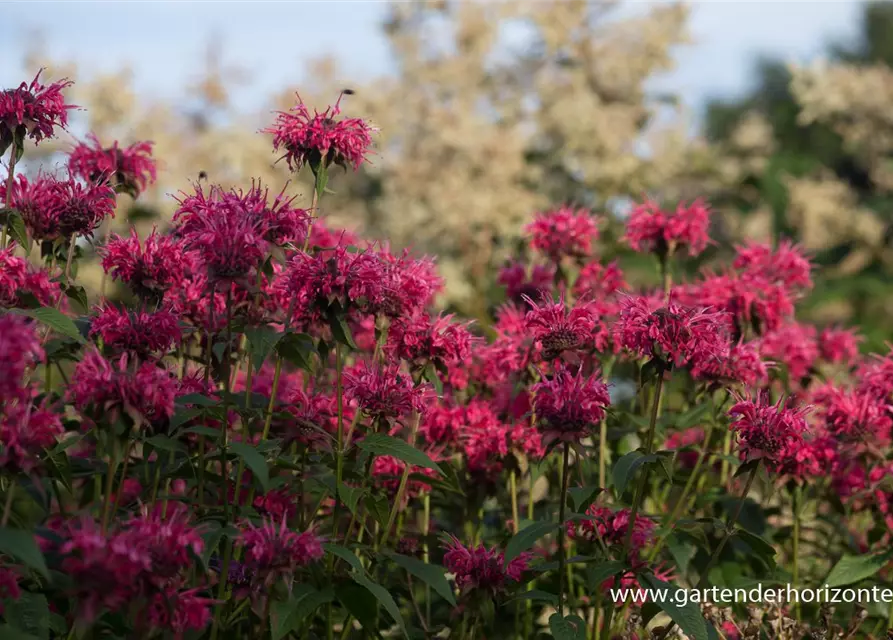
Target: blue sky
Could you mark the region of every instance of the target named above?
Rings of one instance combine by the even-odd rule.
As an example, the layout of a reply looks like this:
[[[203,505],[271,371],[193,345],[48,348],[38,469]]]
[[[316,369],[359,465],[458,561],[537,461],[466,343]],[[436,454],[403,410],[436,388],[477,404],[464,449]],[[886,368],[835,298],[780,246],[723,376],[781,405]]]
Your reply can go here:
[[[300,85],[307,61],[322,52],[335,51],[345,69],[345,82],[386,73],[390,65],[390,53],[378,27],[387,7],[383,2],[336,0],[280,2],[136,2],[31,2],[4,2],[0,24],[0,86],[11,86],[24,78],[20,53],[38,33],[54,58],[75,60],[84,68],[113,70],[130,63],[139,91],[173,97],[181,94],[200,69],[209,38],[220,42],[227,63],[243,67],[251,80],[239,91],[238,102],[248,108],[261,105],[257,100],[286,85]],[[860,9],[857,0],[819,1],[704,0],[692,3],[691,29],[695,44],[676,50],[677,70],[653,82],[654,88],[679,90],[691,106],[698,107],[706,97],[733,95],[747,88],[754,53],[776,54],[794,62],[812,59],[829,40],[850,38],[856,31]],[[629,11],[647,9],[648,1],[628,1]]]

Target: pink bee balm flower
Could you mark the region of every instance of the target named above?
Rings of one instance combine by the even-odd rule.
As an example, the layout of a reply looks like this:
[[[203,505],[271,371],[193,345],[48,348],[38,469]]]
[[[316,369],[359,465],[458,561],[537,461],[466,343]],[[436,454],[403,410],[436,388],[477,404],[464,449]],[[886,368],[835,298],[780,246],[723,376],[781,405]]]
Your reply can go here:
[[[116,202],[115,191],[105,184],[85,184],[71,179],[63,181],[55,181],[53,189],[56,193],[56,201],[52,209],[46,213],[58,233],[58,237],[68,238],[76,236],[92,236],[94,230],[107,218],[114,217]],[[42,239],[54,239],[46,237]]]
[[[396,458],[389,456],[379,456],[374,459],[371,471],[374,483],[386,491],[393,501],[396,497],[400,482],[406,463]],[[418,479],[412,478],[407,483],[401,507],[405,507],[409,500],[430,491],[431,486]],[[427,468],[411,466],[410,473],[417,476],[425,476],[436,477],[436,471]]]
[[[593,541],[600,539],[610,548],[622,549],[625,545],[631,512],[628,508],[615,511],[609,508],[593,504],[586,511],[587,519],[567,523],[568,534],[573,537]],[[653,521],[640,515],[635,519],[629,552],[629,560],[635,569],[642,567],[645,563],[641,552],[654,541],[655,525]]]
[[[51,281],[46,271],[36,268],[23,258],[14,255],[15,246],[10,246],[4,250],[0,250],[0,306],[7,307],[25,307],[40,306],[55,306],[61,295],[61,290],[58,283]]]
[[[554,267],[550,265],[534,265],[528,270],[521,262],[515,262],[504,267],[500,271],[497,282],[506,288],[507,297],[514,302],[521,303],[525,297],[535,300],[545,296],[551,290],[555,277]]]
[[[44,407],[33,406],[31,402],[22,398],[14,404],[5,406],[0,415],[0,467],[8,471],[29,473],[38,466],[47,449],[52,448],[64,432],[59,414]]]
[[[413,411],[421,412],[424,406],[424,399],[427,388],[422,386],[416,387],[410,377],[393,365],[381,367],[362,362],[344,371],[344,392],[350,398],[356,401],[359,407],[368,415],[374,419],[383,420],[396,418],[407,415]]]
[[[687,449],[686,451],[681,451],[676,454],[676,459],[680,465],[688,469],[692,469],[697,463],[700,453],[694,445],[703,445],[705,434],[703,427],[692,427],[684,430],[674,432],[666,438],[663,448],[668,450]]]
[[[544,359],[550,360],[560,356],[567,351],[587,351],[594,350],[601,351],[605,349],[609,340],[609,334],[606,327],[599,320],[598,315],[593,305],[581,301],[568,310],[563,300],[544,302],[541,307],[528,298],[527,302],[532,308],[526,315],[526,327],[532,334],[535,341],[541,347]]]
[[[535,395],[534,404],[538,425],[544,436],[544,445],[555,441],[578,442],[586,436],[592,427],[601,421],[610,402],[610,397],[607,386],[598,374],[584,376],[581,369],[575,376],[565,369],[560,369],[554,376],[534,385],[532,390]]]
[[[67,126],[68,110],[77,107],[65,103],[62,91],[73,83],[66,79],[46,85],[39,83],[41,69],[30,84],[23,82],[15,89],[0,90],[0,154],[17,138],[23,139],[26,135],[37,143],[44,139],[54,137],[56,127],[63,129]]]
[[[607,298],[615,297],[617,293],[628,287],[618,263],[614,261],[606,265],[596,262],[587,263],[581,270],[574,284],[574,291],[577,297],[585,297],[589,299],[602,301]]]
[[[176,382],[168,372],[151,363],[143,363],[133,372],[129,366],[128,353],[110,361],[106,360],[94,347],[87,351],[74,371],[68,391],[68,399],[81,411],[98,418],[105,418],[113,425],[116,413],[121,411],[137,415],[149,422],[170,418],[173,414],[176,394]]]
[[[662,360],[669,365],[681,366],[693,360],[702,363],[723,358],[728,351],[728,342],[723,315],[701,308],[687,307],[671,301],[664,306],[644,296],[626,297],[621,303],[621,313],[615,329],[615,340],[628,350],[640,356]]]
[[[592,245],[598,238],[599,234],[596,220],[589,211],[584,209],[576,210],[569,207],[562,207],[552,211],[538,213],[534,221],[526,226],[524,230],[530,237],[531,247],[541,252],[556,264],[566,257],[583,257],[592,253]]]
[[[169,311],[161,310],[154,313],[131,311],[114,306],[108,306],[101,309],[99,315],[92,321],[90,335],[102,337],[104,347],[117,351],[131,351],[144,356],[153,353],[164,355],[175,345],[180,343],[182,335],[177,317]]]
[[[851,366],[856,362],[859,354],[859,344],[864,339],[853,330],[838,328],[826,328],[819,334],[819,350],[821,358],[830,363]]]
[[[285,149],[285,158],[291,170],[298,171],[307,163],[315,173],[321,164],[327,167],[334,164],[344,167],[351,165],[356,170],[366,158],[372,143],[371,135],[376,130],[360,118],[336,118],[341,112],[340,103],[343,92],[337,102],[321,113],[315,110],[312,115],[298,94],[298,103],[287,112],[280,112],[273,126],[262,131],[273,135],[273,144],[275,150]]]
[[[626,232],[626,240],[635,251],[643,253],[654,253],[660,256],[665,256],[683,248],[687,250],[689,256],[698,256],[710,242],[709,235],[710,209],[702,200],[696,200],[688,206],[680,202],[674,213],[664,211],[653,201],[647,200],[632,210],[627,223]]]
[[[156,164],[152,156],[153,143],[146,141],[135,143],[125,148],[120,147],[116,140],[111,147],[104,148],[95,135],[89,134],[90,144],[79,142],[69,155],[68,166],[72,173],[90,182],[99,183],[109,182],[118,190],[128,193],[135,197],[145,190],[149,184],[154,183],[157,177]]]
[[[139,515],[132,518],[126,523],[126,530],[140,539],[151,557],[152,571],[149,580],[157,586],[161,586],[167,580],[188,569],[191,565],[193,556],[200,556],[204,547],[204,542],[200,534],[190,523],[191,515],[186,507],[176,503],[158,505],[152,510],[145,506]]]
[[[265,520],[260,527],[247,523],[238,540],[238,544],[245,549],[245,563],[251,569],[261,574],[271,581],[281,576],[291,576],[298,569],[322,558],[323,554],[322,542],[313,531],[297,533],[289,529],[284,519],[277,525],[273,520]]]
[[[26,392],[23,383],[23,378],[26,371],[43,361],[44,353],[37,336],[35,328],[31,321],[22,316],[7,313],[0,316],[0,403],[14,399],[30,397],[30,392]]]
[[[57,216],[60,198],[55,179],[39,175],[34,180],[30,180],[20,172],[12,183],[11,193],[7,194],[7,184],[5,180],[0,186],[0,201],[4,202],[8,199],[11,207],[19,212],[31,237],[38,240],[52,240],[58,238],[60,234]]]
[[[691,371],[693,376],[698,379],[727,384],[741,384],[748,387],[764,386],[768,381],[768,365],[762,358],[757,344],[741,342],[730,348],[726,356],[718,358],[711,357],[704,361],[694,361]]]
[[[445,548],[444,565],[449,572],[455,575],[456,584],[464,595],[478,591],[493,597],[502,594],[510,583],[520,581],[533,555],[527,552],[521,554],[506,565],[503,553],[495,548],[488,549],[482,545],[474,547],[466,547],[455,536],[451,536]]]
[[[412,317],[396,318],[390,326],[386,348],[394,358],[402,358],[418,369],[423,368],[429,362],[441,369],[448,368],[468,361],[471,356],[471,350],[474,339],[468,329],[468,325],[454,322],[452,316],[431,317],[427,315],[419,315]]]
[[[148,609],[148,624],[151,629],[168,631],[172,633],[175,640],[181,640],[186,637],[189,632],[201,631],[210,624],[212,617],[212,610],[215,600],[198,596],[199,589],[192,589],[184,591],[179,591],[172,589],[154,595]]]
[[[796,407],[782,398],[775,405],[771,404],[766,393],[761,393],[755,398],[736,396],[736,402],[728,411],[732,419],[731,430],[737,434],[739,447],[743,460],[762,459],[770,471],[777,471],[781,466],[786,451],[791,447],[800,445],[808,429],[805,416],[807,409],[803,407]]]
[[[378,254],[384,270],[383,300],[381,304],[381,311],[391,317],[413,316],[425,310],[432,302],[437,293],[443,289],[444,281],[438,274],[433,260],[429,258],[414,259],[405,251],[398,257],[384,250]]]
[[[811,275],[812,265],[799,248],[788,241],[782,241],[774,251],[769,245],[754,242],[738,248],[736,258],[733,263],[733,267],[753,277],[758,277],[770,282],[780,283],[790,290],[803,289],[810,289],[813,285]]]
[[[815,327],[808,325],[792,322],[767,333],[760,341],[760,347],[761,355],[774,361],[785,365],[793,385],[810,376],[819,357],[819,351]]]
[[[165,291],[181,284],[192,261],[192,256],[188,254],[181,239],[169,236],[159,235],[154,228],[142,244],[136,232],[132,228],[129,237],[113,236],[102,253],[102,267],[112,278],[127,283],[139,297],[146,298],[160,297]]]
[[[885,442],[889,439],[891,427],[893,427],[893,407],[886,396],[881,396],[868,392],[862,388],[844,389],[829,384],[816,389],[813,395],[813,400],[819,407],[819,415],[824,421],[825,428],[828,433],[843,441],[857,441],[869,438],[876,442]]]

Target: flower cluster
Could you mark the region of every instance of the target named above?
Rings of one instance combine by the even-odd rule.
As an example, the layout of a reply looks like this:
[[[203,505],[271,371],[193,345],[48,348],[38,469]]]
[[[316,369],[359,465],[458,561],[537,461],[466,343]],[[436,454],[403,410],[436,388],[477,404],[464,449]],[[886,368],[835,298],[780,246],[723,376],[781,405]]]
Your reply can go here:
[[[156,163],[152,157],[153,143],[146,141],[138,142],[122,149],[116,140],[111,147],[104,148],[97,137],[91,133],[89,143],[79,142],[69,156],[68,167],[73,174],[93,183],[110,183],[118,190],[136,197],[157,179]]]

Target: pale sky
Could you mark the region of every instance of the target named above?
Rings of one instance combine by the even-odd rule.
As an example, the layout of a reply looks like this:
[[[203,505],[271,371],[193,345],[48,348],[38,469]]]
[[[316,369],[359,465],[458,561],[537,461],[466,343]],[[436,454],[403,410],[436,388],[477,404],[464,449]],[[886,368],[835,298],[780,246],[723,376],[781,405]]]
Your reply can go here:
[[[0,2],[0,87],[15,85],[26,77],[20,63],[21,53],[35,33],[40,33],[52,58],[77,61],[82,68],[114,70],[126,63],[132,66],[139,91],[177,97],[200,70],[209,38],[219,41],[226,63],[243,67],[251,80],[238,91],[239,104],[251,109],[260,106],[263,98],[284,86],[299,86],[308,60],[324,52],[334,51],[342,63],[347,81],[388,73],[392,61],[379,26],[387,5],[371,0],[310,0],[287,2],[136,2],[39,2],[32,0],[25,2]],[[747,88],[755,53],[775,54],[791,61],[807,62],[820,52],[827,41],[851,38],[856,32],[861,3],[856,0],[813,1],[703,0],[692,3],[691,30],[696,44],[676,50],[677,70],[653,82],[655,89],[674,89],[682,93],[690,106],[698,108],[707,97],[733,95]],[[628,1],[634,11],[647,7],[648,1]]]

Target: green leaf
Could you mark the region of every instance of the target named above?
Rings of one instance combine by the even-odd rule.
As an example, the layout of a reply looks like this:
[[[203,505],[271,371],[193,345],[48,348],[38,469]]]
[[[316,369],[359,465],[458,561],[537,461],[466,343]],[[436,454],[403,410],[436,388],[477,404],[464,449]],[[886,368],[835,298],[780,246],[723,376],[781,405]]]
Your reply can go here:
[[[366,509],[379,525],[385,527],[389,518],[390,506],[388,499],[384,496],[380,496],[366,495],[363,501]]]
[[[353,515],[356,512],[358,501],[364,494],[366,490],[362,487],[352,487],[341,483],[338,487],[338,494]]]
[[[269,472],[267,460],[260,454],[256,448],[242,442],[232,442],[230,445],[230,450],[244,460],[245,463],[252,473],[257,479],[265,492],[268,490],[270,482],[269,477]]]
[[[315,177],[315,189],[318,203],[322,196],[326,191],[328,180],[328,176],[327,167],[325,159],[322,159],[322,161],[318,163],[314,171]],[[317,211],[312,213],[316,215]]]
[[[549,619],[549,624],[550,630],[555,640],[586,640],[585,635],[586,627],[582,620],[577,616],[569,616],[566,618],[556,612]]]
[[[638,450],[634,450],[621,457],[614,466],[612,472],[613,481],[616,489],[616,496],[621,496],[625,491],[629,482],[634,476],[637,469],[647,463],[655,460],[657,458],[652,454],[647,456]]]
[[[282,337],[281,333],[276,331],[268,326],[259,326],[255,327],[249,327],[244,330],[244,334],[247,342],[247,351],[252,365],[256,372],[260,370],[263,364]]]
[[[608,561],[598,564],[589,566],[586,573],[587,585],[592,590],[600,589],[601,585],[607,580],[625,571],[626,567],[623,563],[616,561]]]
[[[744,529],[738,529],[734,535],[747,544],[756,555],[765,560],[772,569],[775,565],[775,560],[776,550],[771,544],[762,538]]]
[[[41,640],[39,637],[25,632],[18,629],[9,624],[0,624],[0,637],[4,640]]]
[[[403,555],[393,553],[387,555],[391,560],[412,575],[418,578],[428,585],[452,606],[456,608],[457,604],[453,592],[448,583],[445,577],[445,570],[441,566],[424,562],[415,558]]]
[[[655,598],[655,602],[679,627],[683,633],[693,640],[708,640],[707,626],[698,604],[693,602],[688,602],[684,606],[672,601],[672,595],[677,589],[674,585],[660,580],[652,575],[645,575],[644,579],[654,590],[666,590],[666,597],[660,598]]]
[[[48,307],[39,307],[41,308],[26,310],[14,310],[17,312],[29,316],[46,325],[55,331],[80,343],[84,344],[86,342],[74,322],[60,311],[54,308]]]
[[[425,453],[419,450],[402,440],[383,434],[376,433],[368,436],[358,443],[359,448],[374,455],[390,456],[412,465],[432,469],[445,475],[442,469]]]
[[[83,286],[75,285],[69,285],[64,287],[65,293],[68,298],[78,303],[85,311],[89,311],[89,301],[86,290]]]
[[[558,529],[559,525],[553,522],[534,522],[526,527],[511,538],[506,546],[504,554],[504,562],[506,566],[523,552],[531,548],[540,539]]]
[[[355,582],[369,591],[379,602],[385,609],[400,629],[404,637],[409,637],[400,611],[390,592],[382,586],[373,582],[362,573],[358,572],[354,572],[350,575]]]
[[[358,348],[355,343],[351,331],[342,314],[330,311],[328,320],[332,335],[336,342],[343,344],[354,350]]]
[[[346,561],[355,571],[363,572],[364,570],[363,566],[359,558],[351,551],[345,547],[327,543],[323,545],[324,550]]]
[[[32,248],[32,241],[28,234],[26,226],[20,213],[13,209],[4,209],[1,213],[4,215],[5,223],[8,227],[10,236],[15,240],[17,244],[25,249],[29,254]]]
[[[756,460],[751,460],[740,465],[735,472],[733,477],[737,478],[737,477],[748,474],[756,467],[761,463],[761,459],[754,459]]]
[[[335,593],[339,602],[360,624],[372,637],[380,637],[375,628],[378,606],[378,601],[372,593],[360,585],[353,582],[344,582],[335,586]]]
[[[442,397],[443,393],[443,383],[433,363],[428,363],[424,370],[424,376],[434,387],[438,397]]]
[[[216,406],[220,404],[220,400],[209,397],[199,393],[191,393],[176,398],[176,404],[183,406],[208,407]]]
[[[17,628],[43,640],[49,640],[49,609],[47,600],[44,595],[23,591],[18,600],[5,602],[4,613],[5,619]]]
[[[186,446],[182,443],[167,436],[159,434],[150,437],[146,439],[146,442],[156,449],[164,451],[175,452],[186,452],[187,450]]]
[[[893,557],[893,551],[886,551],[882,553],[858,556],[844,555],[832,569],[825,581],[831,587],[838,587],[858,582],[875,574],[888,564]]]
[[[533,589],[525,592],[522,592],[516,596],[506,601],[506,604],[521,601],[540,601],[545,602],[557,608],[558,601],[557,596],[554,594],[540,590]]]
[[[32,533],[27,531],[7,528],[0,528],[0,552],[13,557],[40,573],[45,577],[49,577],[48,570],[43,556]]]
[[[334,591],[330,588],[320,591],[307,584],[301,583],[296,585],[287,601],[273,601],[270,606],[270,618],[271,640],[279,640],[298,630],[306,618],[312,614],[322,605],[334,601],[335,597]]]
[[[574,511],[578,512],[582,512],[589,507],[594,498],[602,489],[595,486],[587,487],[572,487],[568,491]]]
[[[280,337],[275,346],[276,353],[282,358],[288,362],[304,370],[309,371],[312,369],[311,360],[311,355],[315,349],[313,340],[309,335],[301,333],[288,333]]]

